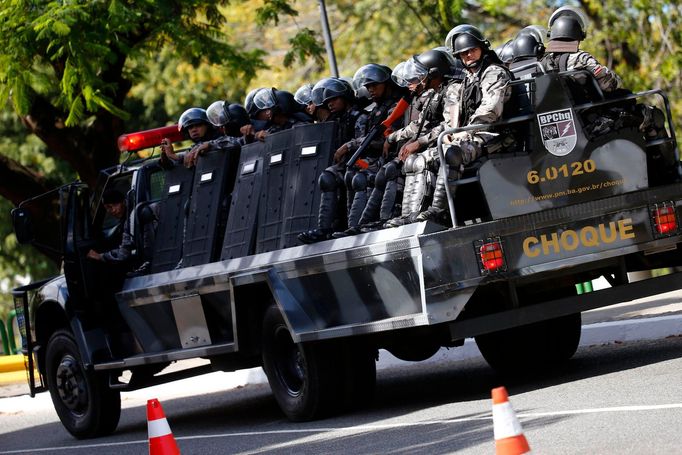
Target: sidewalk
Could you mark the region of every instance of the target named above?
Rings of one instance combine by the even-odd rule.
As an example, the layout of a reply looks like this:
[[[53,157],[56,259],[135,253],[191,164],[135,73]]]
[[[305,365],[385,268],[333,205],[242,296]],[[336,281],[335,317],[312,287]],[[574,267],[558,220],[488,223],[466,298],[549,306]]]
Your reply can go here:
[[[682,289],[609,307],[583,312],[583,325],[580,346],[662,338],[682,335]],[[15,358],[4,360],[8,364],[21,358],[20,370],[4,374],[0,362],[0,398],[29,394],[22,356],[6,356]],[[264,374],[260,368],[247,369],[229,373],[211,373],[201,377],[206,381],[215,381],[218,375],[221,388],[227,388],[267,382]],[[442,349],[430,359],[424,362],[447,362],[481,356],[473,339],[467,339],[463,346],[453,349]],[[377,369],[396,367],[409,362],[403,362],[385,351],[381,351]],[[172,365],[169,369],[181,369],[199,361],[189,360]],[[171,383],[155,387],[173,387]]]

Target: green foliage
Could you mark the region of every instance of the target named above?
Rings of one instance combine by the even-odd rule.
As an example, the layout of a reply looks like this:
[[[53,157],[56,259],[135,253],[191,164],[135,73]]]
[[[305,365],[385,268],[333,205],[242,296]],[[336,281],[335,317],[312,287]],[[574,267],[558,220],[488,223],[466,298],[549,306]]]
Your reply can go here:
[[[294,37],[289,40],[290,49],[286,54],[283,60],[283,64],[287,67],[291,66],[295,60],[299,60],[300,63],[305,63],[309,57],[314,59],[317,63],[322,64],[323,62],[322,54],[325,50],[320,44],[314,32],[310,29],[304,28],[297,33]]]

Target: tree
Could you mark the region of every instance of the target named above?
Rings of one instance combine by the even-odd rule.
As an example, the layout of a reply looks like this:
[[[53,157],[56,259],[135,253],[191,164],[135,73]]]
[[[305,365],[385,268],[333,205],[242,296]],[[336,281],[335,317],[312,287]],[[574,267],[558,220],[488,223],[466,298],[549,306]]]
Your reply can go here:
[[[10,99],[24,126],[47,145],[46,153],[67,162],[84,182],[94,183],[98,170],[118,162],[118,152],[115,138],[123,132],[123,121],[129,117],[123,104],[133,84],[142,77],[140,61],[154,60],[163,47],[173,42],[175,51],[182,60],[195,64],[205,61],[218,62],[233,72],[239,72],[246,78],[262,65],[259,50],[244,51],[222,39],[218,29],[225,20],[218,7],[227,3],[205,0],[153,2],[149,1],[54,2],[13,0],[2,8],[0,24],[0,103]],[[0,175],[18,175],[40,187],[49,185],[34,171],[20,167],[9,157],[0,160]],[[35,193],[35,186],[13,185],[12,189],[2,184],[0,194],[15,203]]]

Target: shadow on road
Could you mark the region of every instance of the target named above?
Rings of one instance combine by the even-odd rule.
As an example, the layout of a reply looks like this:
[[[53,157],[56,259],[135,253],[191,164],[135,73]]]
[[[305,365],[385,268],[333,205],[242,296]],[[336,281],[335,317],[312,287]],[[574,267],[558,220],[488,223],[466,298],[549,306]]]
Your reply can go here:
[[[478,447],[493,450],[492,425],[490,418],[490,390],[502,384],[514,395],[662,362],[680,357],[682,350],[682,336],[654,341],[582,347],[570,361],[560,367],[529,377],[503,377],[497,374],[481,359],[421,365],[417,363],[397,369],[381,370],[378,375],[376,398],[365,410],[314,422],[302,423],[289,423],[280,412],[266,385],[253,385],[223,392],[202,395],[198,389],[195,396],[163,401],[164,410],[180,447],[188,453],[282,453],[311,454],[414,453],[443,454]],[[97,453],[147,453],[147,431],[144,405],[124,409],[117,432],[112,436],[89,441],[76,441],[58,424],[28,426],[22,430],[0,435],[0,451],[25,450],[30,453],[41,447],[71,447],[70,452],[93,451],[92,444],[98,444]],[[523,419],[525,429],[550,425],[567,418],[563,415]],[[519,413],[534,410],[514,406]],[[466,412],[465,408],[480,409],[480,412]],[[445,406],[461,402],[461,407]]]

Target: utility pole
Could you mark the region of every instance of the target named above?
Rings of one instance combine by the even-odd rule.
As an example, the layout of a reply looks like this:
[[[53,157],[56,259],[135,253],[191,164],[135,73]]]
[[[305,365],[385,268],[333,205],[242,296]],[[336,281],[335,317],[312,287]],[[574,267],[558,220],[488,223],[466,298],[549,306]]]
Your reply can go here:
[[[330,70],[333,77],[339,77],[339,74],[336,62],[332,39],[329,27],[328,19],[324,0],[319,0],[321,18],[321,22],[328,58]]]

